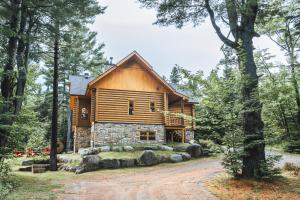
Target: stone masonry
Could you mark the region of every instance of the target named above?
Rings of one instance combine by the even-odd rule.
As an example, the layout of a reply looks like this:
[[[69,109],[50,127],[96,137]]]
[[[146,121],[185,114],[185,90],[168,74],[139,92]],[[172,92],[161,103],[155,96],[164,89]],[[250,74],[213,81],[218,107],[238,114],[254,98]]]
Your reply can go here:
[[[77,127],[76,130],[76,132],[74,136],[75,151],[76,151],[80,148],[83,148],[90,147],[91,132],[91,128],[87,127]]]
[[[142,144],[164,143],[165,137],[165,127],[162,125],[152,125],[140,124],[118,123],[98,123],[93,124],[91,131],[93,133],[92,136],[95,140],[95,146],[107,145],[126,144],[131,144],[144,143]],[[148,131],[155,132],[155,141],[153,140],[150,141],[140,140],[140,131]]]

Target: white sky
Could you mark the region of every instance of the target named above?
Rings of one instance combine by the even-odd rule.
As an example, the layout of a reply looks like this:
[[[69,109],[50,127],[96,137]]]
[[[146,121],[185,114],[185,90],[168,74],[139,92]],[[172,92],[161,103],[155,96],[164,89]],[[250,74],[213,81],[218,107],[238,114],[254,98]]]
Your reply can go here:
[[[104,15],[98,15],[91,29],[98,32],[98,41],[106,44],[104,49],[106,57],[114,57],[114,64],[134,50],[140,53],[154,68],[160,75],[164,75],[168,77],[172,67],[176,64],[194,72],[201,69],[207,75],[211,69],[215,68],[222,55],[220,48],[222,44],[212,27],[209,21],[206,22],[196,27],[190,25],[186,26],[181,29],[177,29],[173,26],[163,27],[151,24],[156,21],[156,11],[140,8],[140,4],[133,0],[99,0],[100,4],[108,7]],[[254,44],[257,49],[269,48],[270,53],[277,55],[276,60],[283,62],[284,58],[279,49],[272,41],[265,37],[258,38],[260,39],[255,39]]]

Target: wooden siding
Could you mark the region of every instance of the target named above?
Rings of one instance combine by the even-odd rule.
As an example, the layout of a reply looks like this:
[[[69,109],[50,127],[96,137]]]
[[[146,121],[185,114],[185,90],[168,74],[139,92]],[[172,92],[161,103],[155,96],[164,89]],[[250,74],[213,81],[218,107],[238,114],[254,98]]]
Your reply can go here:
[[[139,63],[133,62],[126,62],[115,70],[97,82],[93,87],[96,88],[108,89],[123,90],[138,91],[153,92],[164,93],[170,90],[159,80],[151,74],[144,68]]]
[[[103,122],[113,122],[134,123],[157,124],[164,124],[164,119],[163,115],[161,112],[164,107],[163,97],[163,93],[145,92],[133,91],[121,90],[117,90],[101,89],[97,88],[96,104],[97,110],[96,117],[96,121]],[[129,100],[133,100],[135,109],[133,115],[128,115],[128,104]],[[156,111],[154,112],[150,112],[150,101],[155,101]]]
[[[74,97],[72,98],[73,100],[72,105],[74,106],[71,108],[72,112],[72,126],[77,126],[78,122],[78,112],[79,106],[78,97]]]
[[[91,115],[90,117],[91,123],[95,121],[95,114],[96,100],[96,89],[94,89],[92,90],[91,99],[91,112],[90,116]]]
[[[185,104],[184,107],[183,113],[188,116],[193,116],[193,106],[189,104]],[[181,105],[175,104],[176,105],[169,106],[169,111],[172,113],[181,113]],[[193,121],[188,120],[184,120],[184,125],[188,128],[192,128],[193,123],[191,122]]]

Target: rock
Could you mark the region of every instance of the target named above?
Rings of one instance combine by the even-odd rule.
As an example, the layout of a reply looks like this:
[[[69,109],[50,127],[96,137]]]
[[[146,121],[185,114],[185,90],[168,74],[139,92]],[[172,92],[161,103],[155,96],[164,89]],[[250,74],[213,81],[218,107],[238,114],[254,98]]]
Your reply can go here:
[[[116,169],[120,167],[120,161],[117,159],[104,159],[105,160],[101,160],[99,163],[99,168],[110,169]]]
[[[72,163],[74,160],[70,158],[63,156],[58,156],[57,160],[58,160],[59,163]]]
[[[78,154],[79,153],[81,157],[88,155],[97,155],[99,152],[99,150],[95,148],[81,148],[78,150]]]
[[[163,156],[164,155],[160,155],[156,157],[158,157],[158,162],[161,163],[166,163],[170,162],[170,161],[169,157]]]
[[[182,156],[179,154],[172,154],[170,157],[171,162],[175,163],[180,162],[184,161],[183,160]]]
[[[85,172],[93,171],[99,169],[99,165],[100,159],[101,159],[99,155],[87,155],[82,158],[82,160],[81,167],[83,168]]]
[[[202,147],[198,144],[194,144],[189,146],[188,146],[186,150],[187,153],[191,155],[191,157],[196,158],[198,158],[202,156]]]
[[[121,146],[113,146],[111,149],[111,151],[122,152],[123,151],[123,147]]]
[[[100,152],[109,152],[110,150],[110,146],[104,146],[96,148],[100,150]]]
[[[165,151],[173,151],[173,148],[165,145],[161,145],[163,146],[159,146],[160,150]]]
[[[75,174],[81,174],[85,172],[86,172],[84,168],[82,167],[78,167],[75,172]]]
[[[31,166],[27,166],[25,167],[21,167],[20,166],[19,171],[23,171],[24,173],[24,171],[31,172],[32,171],[32,167]]]
[[[136,160],[134,159],[119,159],[120,165],[121,168],[130,167],[134,167],[136,162]]]
[[[50,159],[43,159],[41,160],[34,160],[34,164],[50,164]]]
[[[196,140],[191,140],[190,139],[189,144],[197,144]]]
[[[158,164],[159,162],[158,158],[156,156],[152,150],[146,150],[142,152],[138,159],[138,164],[141,165],[146,166],[150,166]]]
[[[182,153],[180,154],[182,157],[183,161],[187,161],[191,159],[191,155],[187,153]]]
[[[173,148],[173,151],[180,152],[186,152],[187,148],[187,146],[177,146]]]
[[[203,149],[202,151],[202,155],[205,156],[209,156],[210,152],[211,153],[209,149]]]
[[[22,161],[21,165],[24,166],[32,166],[30,165],[34,164],[34,160],[26,160]]]
[[[125,146],[123,147],[125,152],[126,150],[127,152],[130,151],[134,151],[134,148],[131,146]]]
[[[144,146],[143,149],[146,150],[159,150],[160,149],[159,146]]]

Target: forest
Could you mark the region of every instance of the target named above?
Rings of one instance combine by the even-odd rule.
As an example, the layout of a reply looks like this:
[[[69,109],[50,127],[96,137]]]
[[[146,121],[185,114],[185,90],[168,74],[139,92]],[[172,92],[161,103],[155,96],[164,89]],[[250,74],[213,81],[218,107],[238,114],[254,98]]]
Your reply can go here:
[[[166,81],[191,94],[200,103],[196,105],[196,140],[208,140],[218,145],[227,147],[224,153],[223,165],[233,175],[247,178],[271,176],[275,171],[260,166],[261,162],[267,162],[265,156],[265,147],[273,147],[289,153],[300,153],[300,65],[299,61],[300,41],[300,2],[296,0],[236,0],[217,1],[203,0],[199,1],[191,0],[178,1],[168,0],[138,0],[137,4],[144,8],[155,10],[157,15],[154,25],[173,26],[183,30],[186,24],[191,23],[197,28],[205,20],[209,20],[223,45],[215,51],[222,51],[223,57],[207,77],[199,67],[198,72],[191,72],[183,66],[175,65],[168,77],[163,77]],[[11,190],[10,181],[11,168],[6,161],[12,158],[15,149],[37,149],[51,145],[51,170],[57,170],[56,155],[57,138],[66,144],[69,105],[69,84],[68,80],[70,75],[82,75],[87,72],[96,77],[105,71],[109,65],[109,59],[104,56],[105,44],[96,39],[98,33],[91,31],[90,26],[94,21],[96,16],[104,15],[107,8],[96,0],[1,0],[0,5],[0,56],[1,95],[0,100],[0,174],[1,185],[0,194]],[[253,46],[253,38],[266,36],[278,47],[286,58],[279,63],[267,49],[258,49]]]

